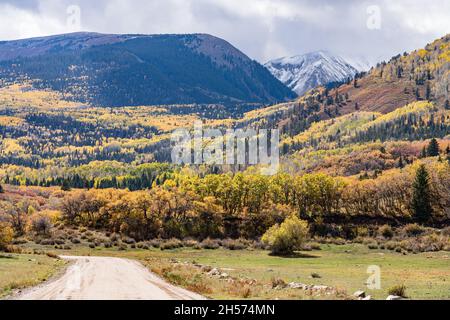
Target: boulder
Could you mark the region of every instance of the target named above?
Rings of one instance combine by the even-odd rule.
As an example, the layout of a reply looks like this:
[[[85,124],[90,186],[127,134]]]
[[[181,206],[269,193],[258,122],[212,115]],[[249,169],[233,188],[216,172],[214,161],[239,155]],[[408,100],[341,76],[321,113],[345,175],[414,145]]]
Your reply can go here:
[[[282,279],[274,279],[272,282],[272,288],[278,290],[284,289],[288,286],[287,285]]]
[[[312,287],[312,290],[315,291],[327,291],[333,289],[327,286],[320,285],[316,285]]]
[[[307,285],[300,283],[293,282],[288,284],[288,288],[293,289],[297,289],[306,290],[307,286]]]
[[[389,296],[388,296],[386,300],[393,301],[401,300],[405,300],[403,297],[391,295]]]
[[[202,272],[207,273],[211,272],[213,268],[209,266],[202,266],[201,269]]]
[[[221,274],[221,273],[217,268],[213,268],[209,273],[208,271],[208,275],[211,276],[220,276]]]
[[[356,291],[353,295],[357,298],[365,298],[366,296],[366,295],[365,291],[359,290],[361,291]]]

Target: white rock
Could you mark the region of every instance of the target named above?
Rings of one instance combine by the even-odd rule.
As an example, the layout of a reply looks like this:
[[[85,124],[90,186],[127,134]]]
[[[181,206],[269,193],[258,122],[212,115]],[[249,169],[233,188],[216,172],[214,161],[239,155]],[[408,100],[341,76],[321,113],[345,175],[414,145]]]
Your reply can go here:
[[[404,300],[404,298],[402,297],[391,295],[385,300],[393,301],[400,300]]]
[[[209,266],[202,266],[201,269],[201,271],[206,273],[211,272],[213,268]]]
[[[361,291],[356,291],[354,294],[355,297],[358,298],[364,298],[366,297],[366,293],[364,291],[360,290]]]
[[[331,288],[327,286],[316,285],[312,287],[312,290],[315,291],[326,291],[331,289]]]
[[[300,289],[305,290],[307,286],[307,285],[301,283],[297,283],[294,282],[290,283],[289,282],[288,287],[291,289]]]
[[[213,276],[217,276],[221,275],[221,272],[216,268],[212,269],[208,274],[208,275]]]

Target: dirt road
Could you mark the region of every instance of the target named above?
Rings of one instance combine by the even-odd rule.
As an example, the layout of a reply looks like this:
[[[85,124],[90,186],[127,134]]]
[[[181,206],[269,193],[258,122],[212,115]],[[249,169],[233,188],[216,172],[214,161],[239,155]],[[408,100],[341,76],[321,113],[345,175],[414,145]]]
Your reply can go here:
[[[26,291],[14,298],[20,300],[200,300],[204,299],[202,296],[174,286],[172,286],[150,272],[143,266],[137,262],[129,260],[116,258],[92,257],[61,257],[73,262],[62,277]]]

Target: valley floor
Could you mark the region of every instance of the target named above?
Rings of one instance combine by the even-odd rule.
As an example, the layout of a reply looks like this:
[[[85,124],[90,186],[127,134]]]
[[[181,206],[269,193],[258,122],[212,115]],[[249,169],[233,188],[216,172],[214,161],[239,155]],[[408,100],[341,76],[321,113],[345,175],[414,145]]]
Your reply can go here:
[[[84,247],[75,247],[69,251],[57,251],[62,255],[99,256],[118,257],[137,260],[154,272],[173,284],[213,299],[350,299],[356,290],[363,290],[374,299],[386,299],[390,287],[405,284],[408,297],[412,299],[450,299],[450,256],[448,252],[423,253],[406,255],[384,250],[370,250],[366,246],[354,244],[338,246],[323,244],[322,250],[303,253],[295,257],[285,258],[270,256],[267,251],[255,250],[232,251],[223,249],[211,250],[177,249],[169,251],[136,249],[124,251],[114,249],[91,249]],[[10,259],[0,257],[0,291],[5,295],[13,289],[34,285],[63,267],[64,262],[50,258],[44,255],[12,255]],[[366,270],[371,266],[379,266],[381,271],[381,290],[368,290],[366,285],[369,275]],[[321,291],[294,289],[276,284],[292,282],[332,288],[331,291]]]
[[[26,254],[8,254],[0,253],[0,299],[12,293],[13,291],[28,287],[35,286],[49,279],[63,270],[66,265],[64,261],[53,258],[46,255]]]
[[[20,300],[204,300],[202,296],[171,285],[156,276],[136,261],[127,259],[103,257],[60,257],[65,260],[71,262],[71,264],[63,275],[57,279],[48,282],[36,288],[33,288],[13,297],[13,299]]]

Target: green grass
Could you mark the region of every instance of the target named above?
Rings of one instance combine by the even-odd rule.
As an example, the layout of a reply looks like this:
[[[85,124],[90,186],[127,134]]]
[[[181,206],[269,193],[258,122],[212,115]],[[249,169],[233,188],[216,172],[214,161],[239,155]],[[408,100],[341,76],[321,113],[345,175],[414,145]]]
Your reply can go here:
[[[345,291],[350,297],[356,290],[363,290],[376,299],[386,299],[389,289],[397,285],[405,285],[407,289],[407,296],[413,299],[450,299],[450,253],[446,252],[411,254],[405,255],[385,250],[369,250],[366,246],[357,244],[340,246],[334,245],[322,245],[322,251],[308,252],[297,258],[284,258],[271,256],[265,251],[255,250],[231,251],[223,249],[211,250],[178,249],[173,251],[147,250],[131,250],[120,252],[116,249],[104,249],[90,250],[86,248],[80,248],[71,254],[114,256],[124,257],[141,260],[151,269],[166,268],[170,263],[171,258],[183,262],[194,262],[214,267],[227,269],[227,273],[234,277],[255,279],[268,286],[272,278],[279,278],[287,282],[299,282],[307,284],[331,286]],[[379,266],[381,270],[381,290],[368,290],[366,283],[369,276],[367,272],[368,267],[374,265]],[[300,294],[273,292],[262,290],[260,295],[251,298],[305,298]],[[214,290],[210,296],[214,298],[237,298],[224,290]],[[310,276],[314,273],[320,275],[321,279],[314,279]],[[186,270],[186,275],[190,277],[192,270]],[[178,270],[179,274],[183,276],[183,270]],[[218,283],[211,283],[216,288]]]
[[[48,280],[51,276],[55,274],[64,267],[65,262],[63,261],[51,258],[45,255],[11,254],[6,254],[0,253],[0,298],[3,298],[12,293],[13,290],[37,285],[44,281]]]
[[[349,295],[358,290],[364,290],[377,299],[385,299],[388,295],[388,289],[396,285],[403,284],[407,287],[407,295],[413,299],[450,299],[450,259],[448,253],[430,253],[404,256],[400,254],[384,251],[372,251],[361,245],[329,246],[324,245],[323,250],[309,253],[310,257],[296,258],[283,258],[269,256],[267,252],[259,251],[186,251],[175,252],[171,254],[174,258],[194,260],[200,263],[222,268],[235,269],[228,274],[238,277],[248,277],[269,283],[271,278],[279,278],[287,282],[298,282],[319,285],[326,285],[346,290]],[[378,265],[381,269],[381,290],[367,290],[366,282],[369,276],[366,269],[372,265]],[[320,275],[322,279],[311,279],[312,272]]]
[[[267,251],[253,250],[231,251],[223,249],[210,250],[179,249],[171,251],[130,249],[126,251],[118,251],[117,248],[107,249],[102,248],[92,249],[81,246],[74,247],[71,251],[52,251],[59,254],[74,255],[113,256],[139,260],[150,269],[168,278],[173,283],[204,294],[209,297],[219,299],[241,299],[241,291],[236,291],[234,286],[201,273],[188,264],[174,266],[173,259],[181,262],[198,263],[224,269],[231,276],[241,279],[256,279],[259,285],[252,288],[251,299],[289,299],[334,298],[332,297],[312,297],[299,290],[270,290],[271,278],[279,278],[288,283],[292,281],[315,285],[327,285],[346,292],[349,297],[357,290],[363,290],[376,299],[386,299],[389,289],[398,285],[405,285],[408,297],[412,299],[450,299],[450,253],[442,252],[405,255],[385,250],[370,250],[365,246],[356,244],[342,246],[332,245],[322,245],[322,251],[306,252],[298,258],[284,258],[270,256]],[[20,276],[25,285],[27,276],[23,271],[27,268],[31,272],[39,267],[44,269],[44,276],[34,276],[34,284],[44,277],[49,270],[44,261],[41,266],[28,262],[27,255],[17,260],[8,261],[0,259],[0,288],[5,288],[4,279],[15,279]],[[379,266],[381,270],[381,290],[368,290],[365,284],[369,276],[367,268],[373,265]],[[321,278],[312,279],[312,273],[318,274]],[[47,262],[46,257],[37,256]],[[10,267],[6,269],[8,262]],[[36,259],[35,255],[30,257]]]

